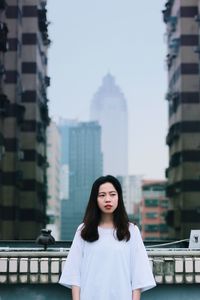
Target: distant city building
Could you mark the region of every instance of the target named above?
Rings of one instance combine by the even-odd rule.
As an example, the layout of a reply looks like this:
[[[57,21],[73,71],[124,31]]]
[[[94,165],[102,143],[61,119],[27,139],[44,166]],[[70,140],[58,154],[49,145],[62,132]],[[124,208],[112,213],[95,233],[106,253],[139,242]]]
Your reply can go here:
[[[46,128],[49,122],[47,99],[46,90],[50,83],[50,79],[47,75],[47,49],[50,43],[48,36],[48,26],[46,0],[33,0],[29,1],[7,0],[0,3],[1,14],[0,15],[0,182],[0,239],[34,239],[40,234],[40,229],[45,227],[47,194],[46,185]]]
[[[70,165],[65,164],[61,165],[61,168],[60,173],[61,171],[60,178],[60,197],[61,201],[63,199],[69,199],[69,166]]]
[[[167,226],[165,218],[168,210],[169,205],[169,201],[166,195],[166,181],[154,180],[144,180],[142,186],[142,200],[140,208],[141,214],[140,223],[141,221],[141,231],[143,239],[147,240],[148,239],[164,239],[168,238],[169,231],[169,227]]]
[[[47,177],[48,196],[47,205],[47,215],[48,219],[47,228],[52,230],[52,234],[55,239],[58,240],[60,239],[60,171],[61,173],[60,158],[61,150],[60,146],[61,142],[60,135],[58,128],[55,122],[51,121],[49,126],[47,129],[47,158],[48,162]]]
[[[141,199],[140,202],[136,203],[134,203],[133,214],[133,222],[137,224],[137,225],[141,230],[141,217],[140,208],[142,201]]]
[[[78,123],[78,121],[74,119],[68,119],[60,118],[58,122],[58,125],[61,136],[61,165],[68,165],[69,163],[69,132],[70,128],[76,126]]]
[[[130,200],[131,198],[130,203],[131,211],[133,211],[134,205],[135,204],[139,203],[141,201],[142,193],[142,175],[132,175],[128,176],[128,189]]]
[[[77,226],[82,222],[83,216],[89,196],[92,185],[95,179],[102,175],[102,164],[101,141],[101,128],[97,122],[81,122],[69,129],[69,200],[61,200],[61,240],[71,240],[73,237]]]
[[[110,174],[116,176],[126,176],[128,173],[128,118],[126,100],[123,93],[121,92],[120,88],[116,85],[114,77],[110,74],[107,74],[103,79],[102,84],[94,96],[91,103],[91,120],[98,121],[101,126],[102,130],[102,141],[103,163],[103,174]]]
[[[138,175],[132,175],[128,176],[119,176],[117,177],[119,180],[122,186],[124,203],[128,214],[130,216],[134,214],[134,206],[135,204],[140,202],[141,201],[142,189],[141,190],[142,182],[142,176]]]
[[[199,76],[200,46],[200,0],[194,0],[189,1],[181,0],[175,0],[166,2],[163,12],[164,21],[166,25],[167,45],[168,46],[167,53],[168,83],[168,91],[166,97],[168,101],[169,113],[169,128],[167,138],[167,143],[169,147],[169,166],[166,172],[168,180],[167,194],[170,199],[172,208],[169,212],[167,219],[168,223],[171,227],[170,235],[175,238],[182,239],[190,237],[190,229],[200,229],[200,93]]]

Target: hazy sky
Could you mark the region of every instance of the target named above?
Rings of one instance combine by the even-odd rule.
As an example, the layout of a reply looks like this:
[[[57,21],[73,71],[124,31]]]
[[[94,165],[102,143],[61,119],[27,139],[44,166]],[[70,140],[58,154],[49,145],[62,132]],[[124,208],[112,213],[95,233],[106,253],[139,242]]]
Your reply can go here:
[[[48,96],[50,100],[50,115],[65,118],[75,118],[85,121],[89,120],[89,112],[91,99],[102,82],[102,77],[109,71],[115,78],[117,83],[121,88],[127,100],[129,116],[129,174],[141,174],[146,178],[165,179],[165,169],[168,164],[168,149],[165,143],[168,123],[167,103],[165,99],[165,94],[167,90],[167,72],[165,64],[166,44],[164,36],[165,30],[161,12],[166,1],[160,0],[149,1],[119,0],[48,0],[48,18],[51,23],[49,27],[49,33],[52,44],[49,49],[49,61],[48,72],[51,79],[51,85],[48,91]],[[115,149],[120,141],[116,141]]]

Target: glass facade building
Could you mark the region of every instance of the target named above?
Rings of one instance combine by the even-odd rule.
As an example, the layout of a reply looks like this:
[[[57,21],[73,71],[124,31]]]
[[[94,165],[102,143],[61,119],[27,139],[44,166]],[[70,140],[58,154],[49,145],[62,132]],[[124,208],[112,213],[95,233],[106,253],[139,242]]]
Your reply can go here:
[[[96,178],[102,175],[102,164],[101,141],[101,128],[97,122],[81,122],[69,129],[69,199],[61,201],[61,240],[68,240],[72,239],[77,227],[82,221],[83,216],[89,196],[92,184]]]

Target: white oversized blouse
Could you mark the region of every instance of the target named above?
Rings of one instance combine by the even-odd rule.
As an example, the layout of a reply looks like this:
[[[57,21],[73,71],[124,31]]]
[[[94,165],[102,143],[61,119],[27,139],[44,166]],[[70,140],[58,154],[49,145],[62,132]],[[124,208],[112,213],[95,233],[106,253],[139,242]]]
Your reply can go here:
[[[82,225],[79,226],[77,230],[62,273],[59,283],[70,288],[75,285],[80,287],[80,300],[132,300],[132,290],[139,289],[144,291],[155,286],[155,282],[144,245],[139,231],[138,227],[131,223],[130,224],[129,228],[131,236],[129,241],[119,241],[115,235],[116,231],[114,229],[98,227],[99,239],[94,242],[86,242],[80,236]]]

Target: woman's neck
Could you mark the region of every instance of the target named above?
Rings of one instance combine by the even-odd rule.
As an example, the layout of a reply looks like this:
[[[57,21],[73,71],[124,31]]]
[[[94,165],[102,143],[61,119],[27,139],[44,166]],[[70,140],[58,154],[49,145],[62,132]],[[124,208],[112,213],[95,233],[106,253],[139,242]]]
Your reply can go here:
[[[99,226],[100,225],[102,227],[106,227],[110,228],[108,227],[112,228],[114,227],[113,216],[114,215],[106,214],[102,214],[100,222]]]

